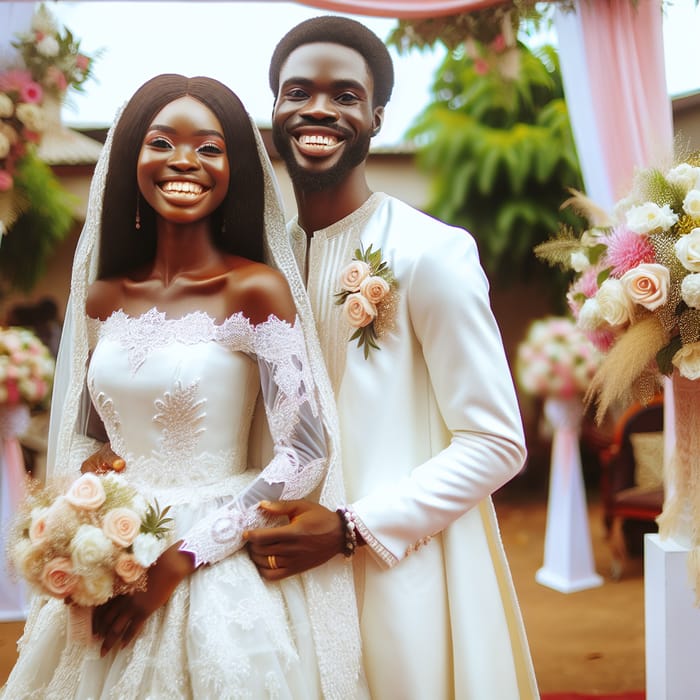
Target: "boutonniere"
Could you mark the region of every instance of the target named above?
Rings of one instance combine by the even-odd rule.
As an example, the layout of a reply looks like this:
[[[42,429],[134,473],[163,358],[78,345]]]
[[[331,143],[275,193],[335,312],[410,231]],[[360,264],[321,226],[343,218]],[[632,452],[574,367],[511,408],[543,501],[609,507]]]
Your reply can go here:
[[[340,291],[336,293],[336,303],[343,306],[343,313],[350,326],[356,329],[348,341],[358,340],[357,347],[363,347],[365,359],[369,357],[370,349],[380,349],[377,341],[389,325],[388,321],[392,319],[395,307],[397,283],[389,266],[382,258],[381,248],[373,252],[371,244],[365,252],[361,245],[355,252],[353,259],[341,272],[339,280]]]

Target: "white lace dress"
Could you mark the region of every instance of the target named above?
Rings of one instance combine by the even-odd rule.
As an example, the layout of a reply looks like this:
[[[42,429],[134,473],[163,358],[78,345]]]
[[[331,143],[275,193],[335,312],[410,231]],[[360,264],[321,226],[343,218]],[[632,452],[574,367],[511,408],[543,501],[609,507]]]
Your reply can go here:
[[[200,312],[173,321],[153,309],[137,319],[118,311],[103,322],[92,323],[94,349],[88,374],[89,391],[107,430],[114,451],[126,459],[125,477],[161,506],[170,505],[176,521],[172,540],[184,539],[183,548],[194,553],[198,563],[207,563],[179,585],[167,605],[150,617],[138,638],[123,650],[114,650],[101,660],[98,643],[87,647],[70,642],[66,635],[67,609],[60,600],[35,598],[20,646],[20,657],[2,693],[2,699],[53,698],[173,699],[280,698],[303,700],[322,697],[307,598],[297,577],[273,585],[262,581],[241,543],[241,531],[259,520],[257,509],[248,507],[263,497],[297,498],[311,493],[323,476],[326,460],[323,427],[317,415],[301,329],[273,318],[254,328],[240,313],[219,324]],[[261,386],[275,455],[262,472],[247,470],[250,427]]]

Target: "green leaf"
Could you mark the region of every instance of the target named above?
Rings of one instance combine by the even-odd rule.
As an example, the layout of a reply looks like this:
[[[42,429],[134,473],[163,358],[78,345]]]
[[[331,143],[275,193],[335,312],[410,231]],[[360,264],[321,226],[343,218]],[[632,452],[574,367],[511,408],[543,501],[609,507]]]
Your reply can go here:
[[[657,353],[656,358],[657,364],[661,373],[665,375],[669,375],[672,373],[673,369],[672,359],[682,346],[682,342],[680,336],[674,336],[668,344]]]

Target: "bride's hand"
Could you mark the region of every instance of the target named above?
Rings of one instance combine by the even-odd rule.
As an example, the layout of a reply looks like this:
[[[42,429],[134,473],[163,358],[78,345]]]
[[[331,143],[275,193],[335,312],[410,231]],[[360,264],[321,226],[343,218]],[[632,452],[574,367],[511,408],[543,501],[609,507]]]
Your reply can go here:
[[[129,644],[139,632],[151,614],[166,604],[177,585],[195,569],[193,556],[189,553],[180,551],[178,542],[164,552],[154,564],[148,569],[146,590],[127,595],[116,596],[103,605],[96,608],[93,617],[93,633],[103,639],[100,655],[105,656],[119,641],[122,648]]]
[[[81,466],[81,473],[93,472],[99,474],[112,470],[116,472],[121,472],[126,466],[125,460],[112,451],[110,443],[105,443],[102,447],[85,460]]]

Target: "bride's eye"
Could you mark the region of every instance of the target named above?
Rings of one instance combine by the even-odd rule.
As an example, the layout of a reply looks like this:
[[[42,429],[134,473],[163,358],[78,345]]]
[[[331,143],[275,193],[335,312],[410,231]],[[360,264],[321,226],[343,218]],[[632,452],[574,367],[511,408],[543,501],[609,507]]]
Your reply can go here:
[[[162,149],[169,149],[174,147],[165,137],[157,136],[148,140],[146,144],[155,148]]]
[[[212,142],[207,142],[198,147],[197,152],[207,155],[221,155],[224,153],[224,149],[217,144]]]

